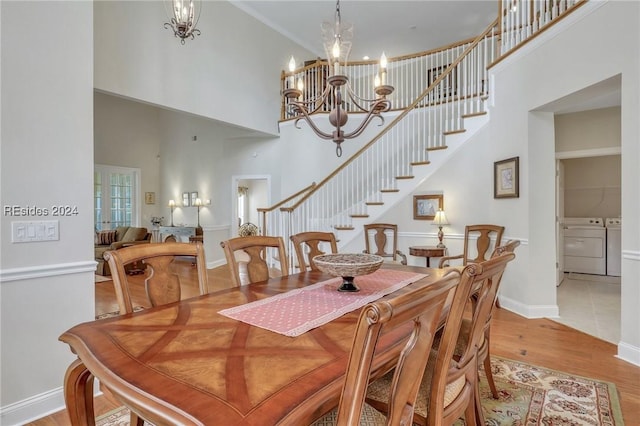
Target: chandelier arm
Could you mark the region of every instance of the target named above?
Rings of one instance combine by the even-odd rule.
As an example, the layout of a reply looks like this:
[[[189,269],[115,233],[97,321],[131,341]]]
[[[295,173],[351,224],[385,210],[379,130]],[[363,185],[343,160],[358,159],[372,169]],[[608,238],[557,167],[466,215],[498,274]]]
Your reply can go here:
[[[390,110],[391,105],[390,101],[384,99],[380,99],[375,102],[370,111],[368,111],[367,115],[356,129],[349,133],[343,136],[348,139],[356,137],[360,135],[364,130],[369,123],[375,118],[379,118],[381,122],[380,122],[379,126],[383,125],[385,121],[383,115],[382,117],[381,112],[386,112]]]
[[[332,134],[324,132],[317,127],[309,115],[305,110],[300,110],[303,116],[297,118],[294,122],[294,126],[299,129],[302,128],[298,126],[298,122],[303,119],[307,122],[307,123],[318,136],[322,139],[328,140],[333,138]]]
[[[307,100],[297,101],[299,100],[292,100],[289,105],[294,106],[301,110],[304,109],[310,115],[320,111],[326,102],[332,88],[330,85],[327,85],[322,94],[314,98]],[[314,108],[310,110],[308,106],[313,106]]]
[[[350,133],[344,135],[344,139],[349,139],[357,137],[363,132],[371,121],[375,118],[379,118],[381,122],[378,126],[382,126],[384,123],[384,117],[377,113],[372,111],[368,113],[359,126]]]
[[[363,112],[369,112],[370,109],[374,109],[377,107],[376,103],[382,103],[379,101],[385,101],[389,106],[389,108],[386,108],[382,111],[387,112],[390,108],[390,102],[385,98],[381,98],[369,99],[358,96],[351,88],[352,87],[348,86],[347,91],[349,98],[352,102],[354,106],[358,109]],[[371,108],[367,108],[362,105],[366,103],[367,104],[372,104]]]
[[[362,97],[356,94],[352,89],[350,84],[347,84],[347,90],[350,98],[355,102],[359,101],[367,103],[372,103],[380,100],[380,98],[376,98],[370,99]]]

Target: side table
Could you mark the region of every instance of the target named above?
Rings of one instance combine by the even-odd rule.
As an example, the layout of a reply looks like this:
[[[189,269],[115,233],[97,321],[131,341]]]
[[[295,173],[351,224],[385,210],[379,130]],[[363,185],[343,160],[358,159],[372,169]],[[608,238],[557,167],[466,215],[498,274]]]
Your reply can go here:
[[[442,257],[446,255],[446,248],[440,248],[433,246],[410,246],[409,249],[409,254],[413,256],[422,257],[426,257],[426,267],[430,267],[430,257]]]

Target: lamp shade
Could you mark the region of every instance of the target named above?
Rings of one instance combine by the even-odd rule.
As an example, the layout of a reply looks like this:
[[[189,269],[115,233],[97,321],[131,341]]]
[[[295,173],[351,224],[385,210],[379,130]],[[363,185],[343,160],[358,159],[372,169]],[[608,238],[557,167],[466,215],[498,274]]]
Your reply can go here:
[[[448,219],[446,217],[445,212],[441,209],[439,209],[436,213],[436,214],[432,223],[434,225],[438,226],[449,225]]]

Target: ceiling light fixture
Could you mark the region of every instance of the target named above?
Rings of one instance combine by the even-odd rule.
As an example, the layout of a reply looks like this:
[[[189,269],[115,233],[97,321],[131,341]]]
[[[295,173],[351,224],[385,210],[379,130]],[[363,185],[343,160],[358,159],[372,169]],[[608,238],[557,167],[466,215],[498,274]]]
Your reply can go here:
[[[188,38],[194,39],[196,35],[200,35],[201,34],[200,30],[196,28],[201,12],[201,0],[172,0],[172,14],[167,14],[170,16],[170,22],[166,22],[164,25],[165,28],[171,28],[174,32],[174,36],[181,39],[181,44],[185,45],[185,40]]]
[[[355,94],[350,85],[348,77],[343,74],[351,47],[351,41],[353,37],[353,25],[342,23],[340,13],[340,1],[336,1],[335,23],[324,22],[322,26],[323,41],[329,64],[329,76],[327,80],[327,84],[321,95],[312,99],[302,99],[304,84],[301,77],[297,82],[297,87],[294,87],[293,75],[296,65],[293,56],[289,63],[289,70],[292,75],[289,81],[289,88],[282,93],[288,100],[289,107],[296,118],[295,125],[298,129],[298,123],[301,119],[305,119],[314,132],[321,138],[327,140],[332,139],[336,144],[336,154],[339,158],[342,154],[341,143],[346,139],[351,139],[360,135],[371,121],[376,117],[381,120],[380,126],[385,122],[381,113],[389,111],[392,103],[385,97],[392,93],[395,88],[386,84],[387,60],[383,52],[380,62],[380,74],[375,77],[375,99],[366,99]],[[348,115],[344,108],[344,100],[348,100],[361,112],[367,113],[364,119],[354,130],[347,133],[343,129],[348,120]],[[312,120],[311,115],[321,109],[325,105],[332,105],[329,115],[329,122],[335,128],[331,133],[320,130]],[[349,99],[343,98],[344,94]]]

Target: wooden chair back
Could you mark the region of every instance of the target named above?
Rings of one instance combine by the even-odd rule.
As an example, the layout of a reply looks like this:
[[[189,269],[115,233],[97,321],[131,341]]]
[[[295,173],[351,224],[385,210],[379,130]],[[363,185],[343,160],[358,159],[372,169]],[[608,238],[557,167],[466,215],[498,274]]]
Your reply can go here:
[[[224,251],[234,285],[239,286],[266,280],[273,276],[288,276],[289,270],[286,251],[282,237],[278,236],[247,236],[245,237],[236,237],[220,243]],[[279,262],[280,266],[279,271],[269,266],[275,261]]]
[[[145,288],[148,301],[151,306],[157,306],[179,301],[181,296],[180,280],[178,274],[172,271],[172,264],[177,257],[190,257],[195,258],[200,294],[205,294],[209,292],[205,256],[202,243],[185,243],[169,242],[167,243],[154,243],[135,245],[105,252],[104,257],[110,266],[119,308],[121,314],[133,312],[129,279],[126,269],[127,265],[135,265],[146,272]]]
[[[334,234],[330,232],[304,232],[291,236],[290,238],[293,244],[296,254],[298,265],[300,271],[307,271],[308,268],[313,271],[317,271],[319,270],[313,262],[313,257],[324,254],[326,253],[319,248],[322,243],[328,244],[332,254],[338,252],[336,239]]]
[[[364,224],[365,248],[364,253],[378,255],[386,259],[395,262],[399,262],[403,265],[407,265],[407,259],[405,254],[398,250],[398,229],[396,224],[380,223]]]
[[[496,247],[500,246],[505,227],[501,226],[488,224],[481,224],[477,225],[466,225],[463,244],[463,253],[458,255],[441,257],[439,267],[449,266],[449,261],[457,259],[462,261],[463,267],[471,263],[475,263],[482,262],[490,258],[492,245]],[[472,246],[475,239],[475,247]]]
[[[410,334],[399,357],[395,362],[395,370],[387,417],[387,425],[411,424],[413,408],[434,336],[439,324],[442,312],[451,294],[460,280],[460,272],[452,270],[436,282],[431,284],[417,287],[409,292],[394,297],[388,296],[365,306],[361,312],[354,337],[337,414],[337,425],[357,425],[361,416],[370,376],[373,357],[381,335],[404,325]]]
[[[423,384],[428,387],[430,393],[427,419],[420,419],[419,424],[453,424],[463,413],[468,424],[474,424],[476,418],[481,426],[485,424],[481,416],[481,410],[476,405],[475,393],[478,377],[478,364],[477,349],[483,342],[485,325],[493,307],[493,303],[502,276],[508,263],[516,256],[512,253],[505,253],[484,262],[468,264],[464,269],[449,312],[435,359],[434,368],[431,382]],[[472,311],[466,339],[458,339],[465,311],[469,303],[476,305]],[[464,380],[461,389],[457,392],[457,396],[445,404],[446,387],[454,383],[461,384]],[[464,341],[464,345],[460,348],[460,341]]]
[[[491,257],[495,257],[505,253],[513,253],[517,247],[521,244],[520,240],[509,240],[504,244],[496,247]]]

